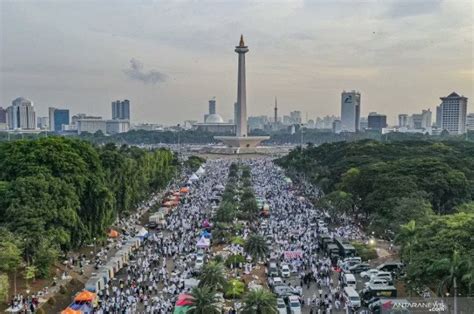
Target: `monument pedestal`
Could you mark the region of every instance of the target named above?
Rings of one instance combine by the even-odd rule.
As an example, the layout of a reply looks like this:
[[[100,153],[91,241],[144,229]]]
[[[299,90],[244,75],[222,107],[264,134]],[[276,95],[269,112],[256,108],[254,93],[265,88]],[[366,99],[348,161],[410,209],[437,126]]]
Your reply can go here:
[[[253,136],[249,137],[229,136],[216,136],[215,139],[223,142],[226,146],[234,148],[254,148],[258,146],[262,141],[270,139],[270,137],[268,136]]]

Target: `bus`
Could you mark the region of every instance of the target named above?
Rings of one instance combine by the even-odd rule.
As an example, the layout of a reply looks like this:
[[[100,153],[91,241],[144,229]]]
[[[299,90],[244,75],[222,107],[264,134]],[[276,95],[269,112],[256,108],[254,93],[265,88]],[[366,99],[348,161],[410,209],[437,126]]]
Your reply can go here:
[[[392,285],[369,285],[367,288],[360,291],[360,295],[364,303],[367,304],[371,299],[378,298],[397,298],[397,288]]]
[[[356,250],[354,246],[350,244],[350,242],[349,241],[339,237],[336,237],[334,240],[335,244],[339,247],[341,257],[344,258],[348,257],[352,257],[356,256]]]

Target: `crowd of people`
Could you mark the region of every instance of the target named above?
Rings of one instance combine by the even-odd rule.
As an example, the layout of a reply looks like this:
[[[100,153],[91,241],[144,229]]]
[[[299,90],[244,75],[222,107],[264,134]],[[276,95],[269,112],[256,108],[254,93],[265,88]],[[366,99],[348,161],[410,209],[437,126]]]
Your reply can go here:
[[[263,224],[264,228],[260,228],[260,232],[266,237],[271,237],[272,241],[270,257],[280,264],[288,264],[294,273],[292,283],[295,290],[300,293],[300,301],[306,312],[315,313],[329,313],[334,309],[342,309],[346,306],[341,292],[343,288],[339,272],[333,266],[331,261],[319,247],[319,233],[315,223],[320,219],[328,218],[327,214],[317,209],[302,195],[307,191],[307,187],[296,187],[284,180],[284,175],[281,169],[275,166],[271,159],[261,158],[248,161],[252,171],[252,177],[254,190],[257,196],[263,198],[270,205],[271,215]],[[347,224],[328,231],[331,237],[340,236],[351,240],[364,238],[364,234],[348,221]]]
[[[207,162],[205,172],[199,176],[199,180],[194,181],[191,185],[188,193],[184,198],[181,204],[174,208],[166,218],[166,229],[159,231],[152,231],[139,249],[135,251],[133,259],[118,276],[107,284],[105,289],[99,293],[99,302],[94,313],[172,313],[176,297],[181,293],[189,292],[191,287],[186,284],[190,278],[196,278],[194,263],[195,255],[197,249],[196,244],[200,234],[203,221],[209,219],[213,186],[224,185],[227,177],[230,162],[225,160],[216,160]],[[170,189],[179,189],[178,185]]]
[[[205,172],[200,174],[198,180],[188,181],[189,175],[183,181],[170,186],[168,190],[175,191],[185,184],[190,185],[188,193],[182,197],[181,201],[165,218],[166,222],[161,230],[151,230],[139,248],[133,252],[130,262],[111,280],[105,284],[105,288],[97,293],[94,313],[172,313],[177,296],[182,293],[188,293],[196,282],[197,276],[195,265],[196,254],[198,250],[197,243],[202,234],[203,222],[212,221],[212,206],[216,205],[214,188],[218,186],[222,187],[226,185],[230,164],[236,160],[220,159],[206,161]],[[315,227],[315,218],[325,214],[315,208],[309,200],[303,196],[309,187],[295,187],[285,179],[283,171],[276,166],[270,158],[243,159],[241,162],[251,167],[254,193],[269,205],[271,214],[269,218],[260,218],[258,231],[266,238],[271,238],[270,258],[289,265],[293,274],[286,282],[298,292],[305,313],[329,313],[333,309],[344,309],[344,304],[341,291],[342,285],[330,260],[319,248],[318,239],[320,235]],[[157,201],[162,200],[156,196],[149,203],[143,204],[135,214],[119,222],[117,229],[125,232],[108,248],[94,252],[97,260],[88,262],[95,263],[96,268],[105,262],[129,237],[135,234],[142,223],[142,215]],[[340,236],[350,239],[359,239],[364,237],[362,231],[349,223],[328,232],[333,236]],[[12,307],[36,307],[36,298],[20,298],[12,300]],[[86,260],[84,255],[70,258],[69,264],[82,269]],[[255,265],[248,262],[237,267],[245,274],[249,274]],[[228,250],[232,254],[243,253],[241,245],[229,245]],[[247,238],[250,230],[246,223],[242,233],[243,239]]]

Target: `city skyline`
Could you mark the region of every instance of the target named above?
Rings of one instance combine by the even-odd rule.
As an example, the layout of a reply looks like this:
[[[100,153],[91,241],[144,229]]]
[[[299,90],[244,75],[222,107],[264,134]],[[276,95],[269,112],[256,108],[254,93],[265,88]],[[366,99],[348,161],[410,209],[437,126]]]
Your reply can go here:
[[[329,2],[324,1],[280,3],[276,4],[244,2],[228,3],[211,2],[205,5],[190,2],[168,3],[145,1],[135,4],[121,1],[113,7],[97,1],[73,2],[15,2],[3,1],[2,6],[2,40],[0,106],[7,107],[15,97],[23,96],[34,101],[38,116],[45,116],[49,107],[67,107],[72,112],[85,112],[108,117],[112,99],[129,99],[134,104],[133,115],[135,121],[156,122],[169,125],[200,117],[206,109],[208,99],[215,95],[225,121],[233,116],[232,106],[235,101],[236,66],[232,61],[233,50],[227,48],[233,45],[236,37],[243,33],[255,52],[247,61],[249,67],[248,92],[249,116],[272,115],[275,95],[279,98],[279,112],[301,111],[312,118],[340,113],[340,93],[344,90],[359,90],[362,96],[361,117],[373,111],[387,114],[389,124],[395,124],[399,113],[415,113],[427,108],[433,111],[440,104],[439,97],[453,91],[472,99],[473,94],[472,39],[472,2],[468,1],[364,1],[352,7],[348,1]],[[189,20],[189,24],[176,22],[176,18]],[[468,112],[473,112],[472,105],[468,105]]]

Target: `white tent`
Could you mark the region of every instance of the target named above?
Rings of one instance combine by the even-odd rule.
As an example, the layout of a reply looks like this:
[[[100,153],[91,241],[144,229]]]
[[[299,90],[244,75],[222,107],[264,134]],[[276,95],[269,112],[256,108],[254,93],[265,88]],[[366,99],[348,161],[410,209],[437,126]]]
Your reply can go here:
[[[196,246],[199,248],[208,248],[210,245],[210,239],[203,237],[201,237],[197,242]]]
[[[205,173],[205,171],[203,167],[201,166],[196,172],[196,174],[201,175]]]
[[[199,178],[196,174],[195,172],[189,179],[189,180],[193,182],[194,181],[198,180]]]
[[[138,237],[142,239],[146,238],[148,235],[148,231],[143,227],[142,226],[137,235],[137,237]]]

